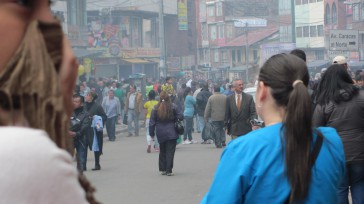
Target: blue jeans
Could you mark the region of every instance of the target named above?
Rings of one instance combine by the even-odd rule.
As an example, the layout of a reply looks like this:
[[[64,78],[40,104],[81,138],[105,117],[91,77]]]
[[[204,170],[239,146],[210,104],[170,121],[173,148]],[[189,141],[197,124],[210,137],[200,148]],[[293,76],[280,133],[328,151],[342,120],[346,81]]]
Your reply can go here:
[[[350,187],[353,204],[360,204],[364,203],[364,163],[360,163],[362,164],[347,164],[346,167],[346,174],[340,184],[338,190],[338,198],[339,204],[349,204],[348,197],[349,187]]]
[[[196,118],[196,130],[197,132],[201,132],[203,128],[201,128],[199,120],[200,119],[197,113],[194,117]]]
[[[115,133],[116,123],[118,116],[113,116],[115,117],[108,118],[106,122],[106,128],[108,136],[110,141],[114,141],[115,139]]]
[[[199,129],[200,127],[201,135],[204,128],[204,117],[202,116],[197,115],[197,121],[196,121],[198,125]]]
[[[86,170],[87,152],[87,138],[85,135],[81,135],[83,136],[78,137],[75,139],[74,140],[74,145],[77,151],[77,169],[81,171]]]
[[[192,117],[188,116],[184,116],[186,117],[184,119],[185,123],[184,140],[188,140],[186,139],[192,140],[192,136],[193,122],[193,115]]]
[[[129,134],[133,134],[135,130],[135,135],[139,135],[139,114],[136,114],[134,110],[129,109],[128,112],[128,130]],[[135,128],[132,126],[132,122],[134,122]]]

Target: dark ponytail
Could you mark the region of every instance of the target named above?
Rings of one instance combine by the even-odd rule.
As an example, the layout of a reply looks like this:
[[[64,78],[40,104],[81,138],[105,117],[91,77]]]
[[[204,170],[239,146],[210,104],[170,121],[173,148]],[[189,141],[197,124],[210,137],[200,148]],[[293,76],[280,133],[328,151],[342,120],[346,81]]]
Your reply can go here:
[[[305,62],[296,56],[289,54],[279,54],[268,59],[261,69],[259,77],[259,81],[261,81],[267,86],[271,88],[272,95],[277,105],[286,109],[286,114],[283,120],[282,131],[283,135],[282,139],[285,150],[285,164],[287,176],[290,184],[291,190],[289,201],[291,203],[305,199],[308,193],[309,187],[311,180],[311,169],[309,164],[311,147],[313,135],[312,130],[312,123],[311,100],[307,88],[309,80],[309,73]]]
[[[174,118],[171,99],[170,98],[168,94],[166,92],[162,91],[160,94],[160,100],[156,107],[158,119],[162,121],[172,120]]]

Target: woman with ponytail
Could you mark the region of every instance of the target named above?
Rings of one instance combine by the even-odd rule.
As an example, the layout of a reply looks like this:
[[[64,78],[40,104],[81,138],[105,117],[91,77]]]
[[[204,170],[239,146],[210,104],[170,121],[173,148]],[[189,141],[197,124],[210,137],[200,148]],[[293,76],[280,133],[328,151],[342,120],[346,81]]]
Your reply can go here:
[[[149,132],[152,139],[156,134],[159,144],[159,170],[162,175],[173,176],[173,171],[172,173],[174,157],[178,137],[178,134],[175,128],[175,120],[183,120],[183,116],[181,111],[176,105],[172,103],[170,98],[167,92],[161,91],[160,96],[159,102],[152,111],[149,123]]]
[[[249,133],[231,142],[224,151],[213,182],[202,203],[275,203],[279,204],[288,203],[337,203],[336,190],[345,170],[345,161],[342,143],[335,129],[326,127],[312,128],[312,121],[311,102],[307,87],[309,80],[309,74],[305,62],[294,55],[288,54],[278,54],[268,59],[260,70],[258,87],[256,95],[256,108],[259,115],[265,122],[265,127]]]

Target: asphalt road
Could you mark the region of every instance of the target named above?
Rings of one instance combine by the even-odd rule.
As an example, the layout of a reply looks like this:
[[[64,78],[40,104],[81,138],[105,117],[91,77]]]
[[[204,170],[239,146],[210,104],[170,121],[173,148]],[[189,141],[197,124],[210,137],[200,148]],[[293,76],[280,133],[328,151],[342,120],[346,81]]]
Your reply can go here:
[[[86,176],[97,189],[96,198],[101,202],[105,204],[172,204],[188,204],[199,203],[208,189],[210,185],[220,157],[223,149],[216,149],[213,144],[205,145],[200,144],[178,145],[175,156],[173,172],[175,176],[163,176],[159,174],[158,165],[158,152],[152,151],[149,155],[146,151],[146,144],[145,129],[141,129],[140,136],[126,137],[125,127],[118,125],[117,128],[116,142],[110,142],[104,137],[104,155],[101,156],[101,171],[91,171],[94,165],[94,160],[93,153],[89,152],[88,156]],[[194,133],[192,137],[200,143],[201,139],[200,134]]]

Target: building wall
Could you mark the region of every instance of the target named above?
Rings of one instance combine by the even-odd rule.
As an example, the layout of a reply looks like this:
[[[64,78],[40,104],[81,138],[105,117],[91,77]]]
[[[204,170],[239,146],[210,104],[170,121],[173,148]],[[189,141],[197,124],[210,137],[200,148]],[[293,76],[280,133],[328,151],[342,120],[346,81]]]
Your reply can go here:
[[[153,12],[159,12],[159,4],[160,0],[124,0],[120,1],[110,0],[103,0],[99,1],[91,0],[87,0],[87,10],[89,11],[93,10],[112,9],[121,10],[119,9],[133,10],[137,10]],[[177,0],[163,0],[164,9],[164,13],[168,14],[172,14],[176,15],[177,13]]]
[[[325,46],[324,41],[323,27],[324,23],[324,1],[321,2],[311,3],[300,5],[295,5],[296,39],[296,46],[299,48],[322,48]],[[302,28],[302,36],[300,32]],[[322,29],[322,32],[318,31]]]

